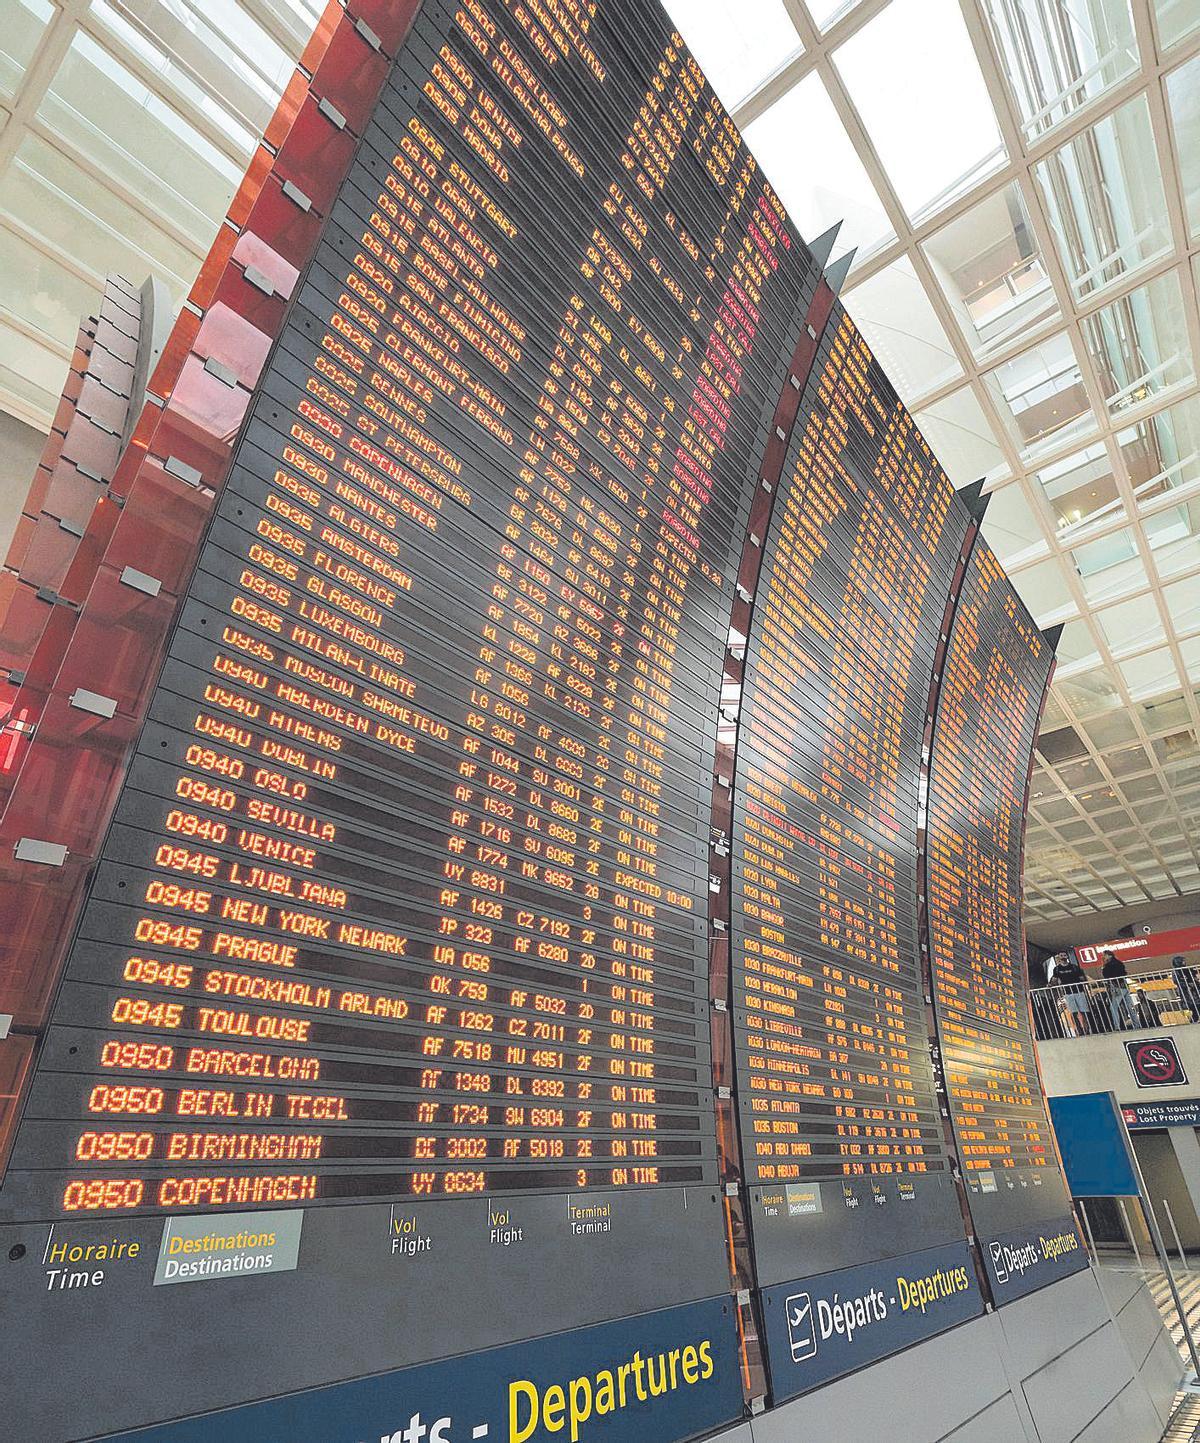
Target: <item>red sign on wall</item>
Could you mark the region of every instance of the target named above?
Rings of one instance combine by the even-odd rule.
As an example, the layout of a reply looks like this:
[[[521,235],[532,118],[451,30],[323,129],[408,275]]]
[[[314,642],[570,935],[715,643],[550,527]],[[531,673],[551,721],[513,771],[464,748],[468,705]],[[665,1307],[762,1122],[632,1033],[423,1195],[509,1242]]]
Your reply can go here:
[[[1115,940],[1102,943],[1077,947],[1075,951],[1080,964],[1085,967],[1100,965],[1105,953],[1110,951],[1123,961],[1172,956],[1200,950],[1200,926]]]

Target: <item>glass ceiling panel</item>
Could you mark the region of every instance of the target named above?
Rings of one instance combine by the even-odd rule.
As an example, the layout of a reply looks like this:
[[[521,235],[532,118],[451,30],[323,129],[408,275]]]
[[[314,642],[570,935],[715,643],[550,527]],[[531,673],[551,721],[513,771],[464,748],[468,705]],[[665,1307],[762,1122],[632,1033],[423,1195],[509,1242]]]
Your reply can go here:
[[[1148,593],[1112,607],[1108,607],[1096,613],[1096,619],[1111,651],[1117,654],[1146,647],[1162,640],[1164,633],[1163,621],[1154,594]]]
[[[1154,0],[1158,30],[1160,48],[1164,50],[1181,41],[1200,28],[1200,9],[1193,0]]]
[[[1107,748],[1132,741],[1137,738],[1137,730],[1128,712],[1122,711],[1087,721],[1083,728],[1089,740],[1097,750],[1103,751]]]
[[[1171,583],[1163,588],[1163,594],[1173,627],[1177,635],[1185,635],[1193,631],[1200,630],[1200,584],[1195,579]]]
[[[822,30],[827,30],[857,7],[861,0],[808,0],[808,10],[815,24]]]
[[[1067,715],[1056,698],[1052,690],[1046,701],[1043,717],[1043,730],[1052,730],[1067,725],[1068,721]]]
[[[243,167],[222,153],[89,36],[78,32],[43,101],[39,118],[91,164],[158,209],[202,247],[206,246],[242,175]]]
[[[1138,68],[1139,58],[1129,0],[1091,0],[1086,6],[1064,0],[984,0],[1009,88],[1016,99],[1027,138],[1034,139]]]
[[[1065,577],[1062,563],[1056,556],[1027,568],[1023,568],[1011,578],[1021,598],[1039,625],[1043,625],[1066,610],[1074,608],[1074,601]]]
[[[957,0],[894,0],[834,53],[835,62],[902,205],[914,220],[935,211],[997,169],[1007,158],[996,118]]]
[[[983,477],[1007,475],[1008,467],[990,424],[970,387],[966,386],[921,411],[916,417],[917,423],[957,489]]]
[[[1167,93],[1189,229],[1192,236],[1200,236],[1200,89],[1200,54],[1167,77]]]
[[[993,370],[984,379],[1009,430],[1026,455],[1033,455],[1096,429],[1081,371],[1069,335],[1061,333],[1043,341]]]
[[[1022,334],[1060,315],[1053,289],[1046,273],[1019,184],[1010,182],[930,238],[923,246],[940,286],[976,358],[982,359],[1008,346]]]
[[[1123,528],[1106,537],[1073,548],[1069,554],[1082,581],[1088,600],[1095,601],[1122,594],[1146,584],[1146,570],[1132,528]]]
[[[1200,485],[1200,397],[1188,400],[1117,432],[1117,438],[1136,500],[1142,505],[1175,490],[1188,489]]]
[[[73,347],[81,318],[94,306],[96,294],[94,287],[65,268],[58,261],[11,232],[0,230],[0,307],[30,323],[61,347]]]
[[[1124,518],[1124,506],[1105,443],[1101,440],[1064,458],[1039,468],[1033,475],[1053,513],[1060,543],[1088,528],[1112,523]]]
[[[29,407],[35,412],[48,410],[52,413],[57,404],[68,365],[68,361],[55,351],[39,345],[28,336],[10,326],[0,317],[0,387],[21,404]],[[7,258],[0,246],[0,260]],[[21,484],[27,485],[30,478],[24,477]]]
[[[904,256],[848,293],[845,304],[904,401],[908,404],[962,375],[962,369],[909,258]]]
[[[0,183],[0,211],[11,214],[45,241],[51,251],[73,260],[81,270],[98,274],[139,266],[142,274],[152,269],[179,295],[190,283],[199,259],[193,249],[177,242],[143,217],[131,212],[128,203],[97,182],[92,175],[32,133],[26,137]]]
[[[1149,769],[1151,765],[1151,758],[1142,746],[1133,746],[1106,754],[1104,760],[1114,777],[1120,778],[1135,775]]]
[[[1157,571],[1165,579],[1200,567],[1200,501],[1194,500],[1168,508],[1144,519],[1143,524]]]
[[[1119,281],[1125,275],[1171,251],[1171,238],[1162,179],[1147,100],[1143,93],[1081,134],[1033,168],[1045,203],[1057,248],[1075,296],[1081,300]]]
[[[740,0],[733,6],[726,0],[666,0],[665,8],[727,109],[731,111],[747,96],[803,49],[800,40],[781,0]]]
[[[1088,620],[1079,619],[1065,624],[1060,636],[1055,653],[1059,666],[1088,664],[1095,665],[1101,661],[1098,644]]]
[[[1159,735],[1186,725],[1190,719],[1186,702],[1181,693],[1175,697],[1140,705],[1135,708],[1147,732],[1153,735]]]
[[[1015,481],[1008,483],[990,494],[982,528],[983,534],[1000,560],[1005,562],[1037,545],[1045,549],[1044,534],[1040,520],[1032,510],[1019,484]]]
[[[1155,394],[1168,391],[1190,380],[1194,372],[1179,272],[1172,270],[1082,319],[1083,338],[1097,369],[1108,409],[1113,415],[1139,405]]]
[[[165,80],[168,86],[227,133],[242,153],[248,154],[270,118],[274,103],[292,68],[292,62],[266,32],[251,23],[244,40],[253,64],[209,22],[220,19],[234,29],[240,16],[242,33],[247,30],[248,16],[229,0],[212,0],[210,20],[200,16],[183,0],[122,0],[119,9],[103,0],[93,0],[93,15],[100,26]]]
[[[54,14],[54,6],[46,0],[16,0],[5,8],[3,31],[0,35],[0,95],[9,96],[14,94],[25,69],[32,58],[48,22]]]
[[[843,223],[834,257],[857,245],[861,257],[894,234],[869,178],[818,75],[810,74],[746,127],[745,136],[805,239],[812,240],[840,219]],[[819,143],[799,144],[800,137],[819,137]]]
[[[1166,647],[1119,663],[1118,669],[1131,696],[1136,701],[1145,701],[1178,688],[1179,680],[1170,649]]]

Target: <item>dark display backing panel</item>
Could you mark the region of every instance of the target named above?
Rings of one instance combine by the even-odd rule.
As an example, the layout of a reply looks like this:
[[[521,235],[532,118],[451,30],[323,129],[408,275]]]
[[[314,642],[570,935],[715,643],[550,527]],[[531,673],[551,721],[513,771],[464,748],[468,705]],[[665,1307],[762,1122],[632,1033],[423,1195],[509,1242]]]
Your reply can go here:
[[[947,1093],[969,1206],[999,1304],[1086,1262],[1073,1221],[1041,1087],[1030,1021],[1021,910],[1021,869],[1028,782],[1040,715],[1053,659],[1052,648],[1033,622],[985,541],[977,540],[969,557],[946,654],[931,750],[928,815],[928,920],[931,970]]]
[[[741,1407],[715,1137],[708,985],[709,814],[720,670],[752,491],[818,269],[692,60],[654,6],[557,7],[561,29],[536,7],[427,4],[392,70],[251,405],[93,881],[0,1194],[9,1245],[26,1251],[4,1294],[31,1349],[12,1415],[21,1436],[77,1438],[370,1372],[675,1308],[677,1330],[703,1327],[716,1363],[690,1412],[665,1402],[644,1426],[665,1439],[712,1426]],[[94,1337],[190,1335],[193,1355],[103,1388],[104,1350],[73,1346],[77,1384],[47,1405],[36,1358],[50,1359],[82,1294],[60,1280],[59,1255],[95,1257],[116,1247],[86,1303]],[[268,1278],[168,1269],[183,1228],[246,1229],[258,1218],[296,1253]]]
[[[836,307],[805,393],[776,499],[754,606],[739,719],[732,847],[734,1008],[739,1113],[758,1279],[764,1287],[923,1250],[961,1238],[962,1230],[930,1058],[917,937],[917,839],[922,743],[934,654],[969,517],[847,315]]]

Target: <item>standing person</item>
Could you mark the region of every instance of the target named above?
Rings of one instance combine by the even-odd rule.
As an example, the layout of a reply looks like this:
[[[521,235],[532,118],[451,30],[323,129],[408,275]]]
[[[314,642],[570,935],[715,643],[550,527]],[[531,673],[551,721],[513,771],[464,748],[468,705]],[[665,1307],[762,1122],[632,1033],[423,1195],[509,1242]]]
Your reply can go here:
[[[1200,981],[1197,977],[1195,968],[1185,964],[1185,958],[1181,953],[1172,957],[1172,968],[1176,989],[1179,994],[1182,1006],[1191,1011],[1193,1021],[1200,1021]]]
[[[1136,1025],[1129,992],[1126,966],[1110,951],[1105,953],[1101,974],[1104,980],[1112,1026],[1115,1031],[1123,1030],[1127,1026],[1132,1030]]]
[[[1061,957],[1056,953],[1047,960],[1045,971],[1046,980],[1044,986],[1035,990],[1033,994],[1033,1011],[1036,1035],[1041,1040],[1061,1038],[1066,1035],[1064,1019],[1060,1010],[1061,994],[1054,985],[1056,968],[1061,964]]]
[[[1055,986],[1063,989],[1062,996],[1066,1008],[1071,1017],[1075,1036],[1087,1035],[1090,1031],[1088,998],[1086,977],[1078,962],[1070,954],[1055,969]]]

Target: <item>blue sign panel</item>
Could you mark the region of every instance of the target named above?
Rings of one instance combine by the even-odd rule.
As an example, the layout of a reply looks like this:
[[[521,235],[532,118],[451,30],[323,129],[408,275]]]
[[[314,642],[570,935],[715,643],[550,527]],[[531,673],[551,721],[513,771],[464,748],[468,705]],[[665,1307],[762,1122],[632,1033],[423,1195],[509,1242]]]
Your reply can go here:
[[[981,1239],[982,1249],[997,1306],[1005,1304],[1086,1268],[1088,1264],[1087,1254],[1073,1219],[1064,1217],[1054,1222],[1015,1230],[991,1239]]]
[[[718,1298],[418,1367],[390,1372],[109,1437],[115,1443],[375,1443],[382,1438],[397,1443],[609,1443],[672,1443],[711,1431],[741,1416],[743,1404],[731,1299]]]
[[[983,1304],[967,1244],[956,1243],[769,1288],[763,1294],[767,1344],[774,1401],[778,1403],[975,1317],[983,1311]]]
[[[1075,1197],[1112,1197],[1135,1196],[1140,1192],[1137,1174],[1127,1137],[1113,1092],[1106,1091],[1048,1098],[1049,1107],[1071,1194]]]

